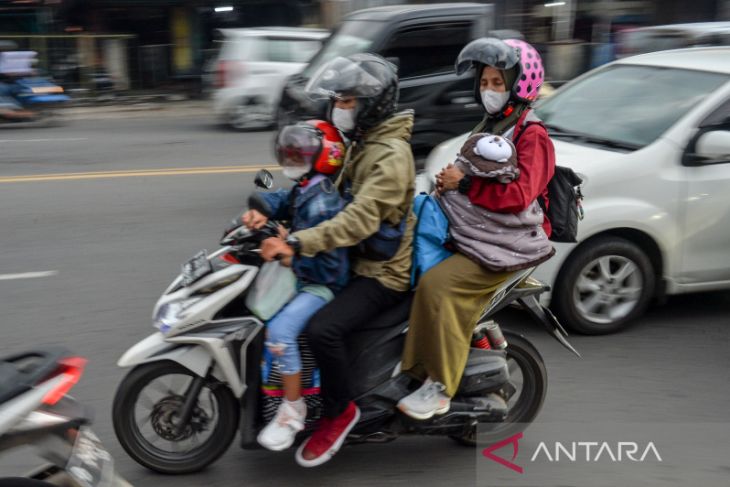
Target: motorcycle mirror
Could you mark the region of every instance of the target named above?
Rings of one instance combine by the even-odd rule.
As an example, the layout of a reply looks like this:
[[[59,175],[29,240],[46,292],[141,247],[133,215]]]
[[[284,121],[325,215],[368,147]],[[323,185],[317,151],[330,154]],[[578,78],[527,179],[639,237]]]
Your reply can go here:
[[[261,169],[256,175],[254,183],[257,186],[263,189],[271,189],[273,186],[273,175],[269,171],[265,169]]]

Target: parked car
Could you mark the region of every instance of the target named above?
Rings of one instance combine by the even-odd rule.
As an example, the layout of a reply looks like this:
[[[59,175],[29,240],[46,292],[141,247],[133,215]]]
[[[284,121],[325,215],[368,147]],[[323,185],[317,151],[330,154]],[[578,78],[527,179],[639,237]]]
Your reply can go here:
[[[624,30],[617,33],[617,57],[621,58],[626,56],[665,50],[694,47],[719,46],[730,46],[730,22],[702,22],[644,27]]]
[[[537,269],[535,276],[552,285],[551,305],[563,323],[577,331],[593,335],[617,331],[643,313],[654,297],[691,292],[730,289],[730,98],[730,47],[716,47],[665,51],[622,59],[594,70],[568,83],[535,109],[548,128],[555,145],[558,164],[573,168],[583,179],[585,218],[579,225],[578,244],[555,244],[557,255]],[[431,190],[435,174],[455,157],[467,134],[437,146],[426,161],[426,172],[419,176],[419,190]]]
[[[325,29],[283,28],[221,29],[220,32],[224,38],[217,61],[216,78],[216,90],[213,96],[215,113],[223,123],[240,130],[265,127],[274,123],[276,110],[285,80],[290,76],[300,71],[319,49],[329,34]]]
[[[324,117],[326,104],[311,101],[304,95],[304,88],[310,76],[322,65],[333,58],[366,51],[380,54],[398,65],[400,81],[400,109],[413,108],[416,113],[412,142],[414,153],[426,155],[435,145],[473,127],[484,115],[473,94],[473,79],[457,77],[454,72],[454,62],[462,48],[473,39],[485,36],[493,26],[494,5],[471,3],[450,4],[386,6],[358,11],[348,15],[321,49],[301,73],[291,77],[285,87],[280,100],[278,118],[280,126],[305,117]]]

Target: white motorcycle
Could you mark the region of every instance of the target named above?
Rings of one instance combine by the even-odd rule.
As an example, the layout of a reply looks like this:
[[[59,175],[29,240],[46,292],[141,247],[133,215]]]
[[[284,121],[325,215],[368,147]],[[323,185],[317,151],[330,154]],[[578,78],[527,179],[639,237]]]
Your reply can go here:
[[[161,473],[178,474],[201,470],[225,452],[240,429],[242,448],[259,448],[255,437],[274,415],[283,396],[280,374],[264,360],[264,322],[286,303],[294,290],[291,272],[275,263],[263,264],[258,246],[263,239],[279,234],[276,222],[269,222],[262,230],[251,231],[242,226],[225,235],[221,248],[209,255],[204,250],[183,265],[182,273],[171,283],[155,306],[152,319],[158,331],[133,346],[119,359],[119,367],[133,367],[120,384],[113,402],[113,422],[116,435],[128,454],[140,464]],[[418,385],[399,371],[411,299],[406,299],[351,336],[348,343],[354,398],[361,410],[361,419],[348,437],[347,443],[386,442],[405,434],[444,435],[470,446],[476,443],[476,423],[491,423],[494,436],[498,438],[535,419],[546,395],[547,375],[541,355],[523,336],[502,329],[489,317],[510,303],[519,303],[567,348],[577,354],[565,338],[565,332],[549,311],[539,305],[537,298],[547,287],[529,278],[532,268],[518,273],[498,291],[475,329],[473,343],[459,389],[452,401],[450,412],[426,421],[415,421],[399,413],[394,405]],[[303,391],[309,414],[302,437],[316,425],[321,407],[318,369],[304,337],[300,337]],[[257,175],[256,184],[267,189],[274,183],[270,173],[263,171]]]

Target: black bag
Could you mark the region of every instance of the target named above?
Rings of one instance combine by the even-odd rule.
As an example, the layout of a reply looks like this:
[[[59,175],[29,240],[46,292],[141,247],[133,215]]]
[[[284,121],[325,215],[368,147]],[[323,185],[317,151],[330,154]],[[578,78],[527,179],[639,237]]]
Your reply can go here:
[[[583,197],[580,186],[583,181],[572,169],[562,166],[556,166],[554,174],[548,185],[548,192],[549,206],[546,211],[543,196],[538,196],[538,202],[550,221],[552,228],[551,241],[571,243],[577,242],[577,233],[578,221],[583,219],[583,211],[581,203]]]
[[[392,225],[387,222],[381,222],[378,232],[364,240],[355,246],[356,254],[360,257],[370,260],[379,261],[386,261],[391,259],[396,255],[406,230],[407,218],[406,214],[398,225]]]
[[[378,231],[374,234],[352,247],[355,256],[375,261],[387,261],[393,258],[397,253],[406,230],[407,220],[409,212],[406,212],[401,221],[394,225],[388,222],[381,222]],[[344,192],[343,196],[346,205],[352,202],[354,198],[351,191],[351,182],[346,182],[344,186]]]
[[[554,175],[548,184],[548,191],[549,209],[545,209],[545,202],[542,196],[538,196],[537,200],[551,224],[553,230],[549,240],[556,242],[577,243],[577,233],[578,221],[583,219],[584,215],[582,204],[583,195],[580,186],[584,181],[570,168],[562,166],[556,166]],[[531,123],[541,123],[531,110],[523,120],[522,130],[513,141],[515,148],[520,137],[524,132],[525,128]]]

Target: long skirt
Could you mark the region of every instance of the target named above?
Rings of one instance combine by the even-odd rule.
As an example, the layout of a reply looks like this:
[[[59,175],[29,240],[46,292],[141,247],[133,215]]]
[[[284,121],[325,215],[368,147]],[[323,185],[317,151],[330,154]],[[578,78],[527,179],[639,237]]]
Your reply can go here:
[[[495,292],[511,274],[510,272],[494,272],[487,270],[458,252],[431,269],[422,276],[417,288],[410,314],[410,323],[403,355],[402,370],[423,381],[428,377],[445,385],[445,393],[451,397],[455,395],[465,367],[473,332],[479,318]]]

